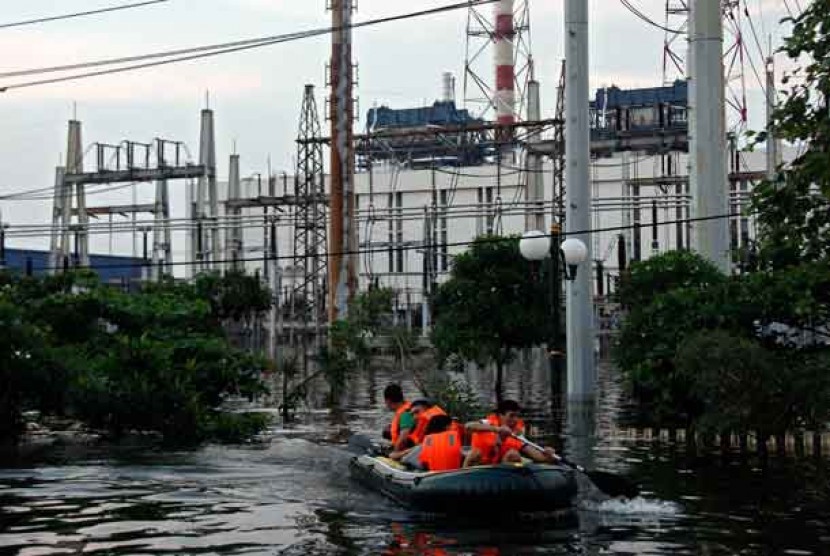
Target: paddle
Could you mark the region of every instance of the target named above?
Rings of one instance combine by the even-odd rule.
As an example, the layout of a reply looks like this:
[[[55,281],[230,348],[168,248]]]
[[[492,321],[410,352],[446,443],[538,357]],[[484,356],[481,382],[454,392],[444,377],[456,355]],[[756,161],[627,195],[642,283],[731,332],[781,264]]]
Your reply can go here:
[[[563,457],[556,455],[558,462],[573,469],[589,478],[594,485],[602,492],[611,497],[620,497],[633,498],[639,494],[639,490],[637,486],[627,479],[619,475],[602,471],[588,470],[578,464],[569,461]],[[545,451],[543,447],[530,441],[522,436],[514,435],[512,436],[527,445],[541,452]]]
[[[348,449],[353,452],[360,454],[366,454],[373,456],[382,455],[382,448],[367,436],[359,434],[354,434],[348,438]]]

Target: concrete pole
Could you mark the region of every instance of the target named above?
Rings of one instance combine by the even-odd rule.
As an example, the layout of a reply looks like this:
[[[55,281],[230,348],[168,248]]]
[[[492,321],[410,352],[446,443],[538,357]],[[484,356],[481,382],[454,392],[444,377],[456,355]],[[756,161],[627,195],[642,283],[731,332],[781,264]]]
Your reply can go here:
[[[776,170],[781,161],[780,158],[780,145],[772,130],[773,118],[776,102],[775,78],[774,57],[769,57],[766,61],[767,118],[767,178],[773,181],[776,177]]]
[[[728,214],[724,87],[723,54],[723,32],[720,0],[692,0],[690,5],[689,108],[690,162],[690,183],[692,199],[692,219],[716,217]],[[728,218],[723,217],[692,222],[693,246],[696,251],[713,262],[723,273],[729,273],[731,268]]]
[[[348,312],[348,305],[357,288],[357,237],[354,216],[354,172],[353,139],[354,106],[353,93],[352,38],[351,24],[354,0],[331,0],[332,25],[335,30],[332,34],[331,87],[331,189],[330,203],[331,219],[329,270],[329,320],[333,321],[345,318]]]
[[[64,205],[65,187],[64,180],[65,168],[59,165],[56,169],[54,192],[52,226],[50,238],[50,258],[49,260],[50,274],[57,274],[59,269],[62,264],[63,244],[63,233],[62,229],[70,223],[63,220],[64,216]]]
[[[239,270],[241,263],[237,261],[241,258],[242,234],[240,219],[242,209],[229,207],[226,212],[230,219],[230,225],[226,237],[226,242],[225,257],[231,261],[231,268],[234,270]],[[231,154],[229,164],[228,201],[234,201],[240,199],[240,185],[239,154]]]
[[[580,402],[592,402],[595,395],[596,378],[594,356],[593,293],[592,282],[592,235],[586,231],[591,229],[590,141],[589,112],[589,69],[588,0],[567,0],[565,4],[565,43],[566,59],[565,134],[566,156],[565,173],[566,195],[566,234],[570,237],[576,237],[584,242],[588,250],[587,262],[578,266],[576,280],[568,282],[566,295],[567,373],[567,390],[569,400]]]
[[[185,185],[186,207],[186,215],[189,229],[186,235],[186,250],[187,256],[185,272],[187,278],[191,279],[199,272],[195,265],[197,259],[196,248],[196,218],[197,214],[196,201],[196,184],[193,179],[188,179]]]
[[[201,121],[199,163],[205,167],[205,173],[199,178],[196,199],[196,217],[201,219],[218,217],[218,201],[216,195],[216,156],[213,111],[207,108],[201,111]],[[203,262],[199,270],[205,270],[210,268],[209,260],[218,258],[218,236],[216,232],[215,221],[207,226],[203,223],[203,235],[207,235],[211,240],[208,248],[212,251],[206,258],[202,252]],[[204,248],[205,242],[203,236],[201,243]],[[209,231],[205,234],[206,227]]]
[[[165,224],[164,219],[164,189],[166,184],[166,180],[156,180],[154,207],[154,216],[152,254],[152,276],[156,281],[160,281],[163,274],[161,267],[162,258],[164,250],[164,228]]]
[[[88,214],[86,210],[85,191],[85,184],[75,183],[76,205],[79,229],[77,236],[78,243],[77,247],[80,265],[89,266],[88,239]],[[69,121],[68,130],[66,174],[78,174],[83,173],[83,154],[81,134],[81,122],[74,119]],[[66,221],[66,239],[64,244],[65,252],[69,253],[69,232],[68,227],[71,222],[71,188],[70,186],[69,197],[69,217]]]
[[[525,211],[525,227],[526,231],[545,229],[544,193],[544,179],[542,157],[534,151],[533,147],[541,141],[541,136],[538,128],[532,128],[527,140],[529,147],[526,157],[528,174],[527,179],[527,186],[525,192],[526,207]],[[530,123],[541,119],[540,90],[539,82],[532,78],[528,84],[528,101],[527,118]]]

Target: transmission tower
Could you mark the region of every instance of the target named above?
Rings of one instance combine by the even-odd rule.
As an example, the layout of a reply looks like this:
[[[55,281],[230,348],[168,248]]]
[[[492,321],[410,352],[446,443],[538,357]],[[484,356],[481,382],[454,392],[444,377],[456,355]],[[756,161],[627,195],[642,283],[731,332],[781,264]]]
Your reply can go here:
[[[306,329],[309,323],[313,324],[317,341],[321,338],[320,327],[325,315],[325,301],[324,284],[327,278],[326,252],[327,248],[327,216],[325,194],[323,149],[322,142],[314,140],[322,137],[321,128],[313,86],[306,84],[299,123],[295,195],[296,201],[296,219],[294,243],[295,266],[302,269],[302,275],[295,291],[295,296],[300,302],[300,315]]]
[[[527,90],[531,75],[532,61],[529,0],[500,0],[486,7],[470,6],[468,13],[466,30],[467,34],[463,94],[465,106],[471,109],[477,117],[492,120],[503,119],[511,114],[514,121],[523,121],[527,103]]]
[[[747,109],[745,65],[748,57],[748,51],[743,32],[744,19],[742,13],[747,13],[744,0],[722,0],[721,4],[724,24],[724,78],[726,103],[730,107],[727,118],[730,131],[739,133],[745,130],[748,116]],[[666,0],[665,17],[665,25],[666,29],[663,52],[663,80],[665,85],[669,85],[678,79],[683,80],[687,79],[687,41],[689,29],[690,0]]]

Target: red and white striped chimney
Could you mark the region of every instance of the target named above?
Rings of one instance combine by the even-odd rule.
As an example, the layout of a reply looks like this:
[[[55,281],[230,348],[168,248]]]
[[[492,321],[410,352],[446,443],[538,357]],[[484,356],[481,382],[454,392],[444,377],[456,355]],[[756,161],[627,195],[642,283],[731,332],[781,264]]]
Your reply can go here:
[[[515,94],[514,89],[515,79],[514,56],[514,46],[513,42],[515,34],[514,19],[514,0],[500,0],[494,5],[495,15],[494,51],[496,70],[496,90],[495,95],[496,123],[504,125],[509,125],[515,123]]]

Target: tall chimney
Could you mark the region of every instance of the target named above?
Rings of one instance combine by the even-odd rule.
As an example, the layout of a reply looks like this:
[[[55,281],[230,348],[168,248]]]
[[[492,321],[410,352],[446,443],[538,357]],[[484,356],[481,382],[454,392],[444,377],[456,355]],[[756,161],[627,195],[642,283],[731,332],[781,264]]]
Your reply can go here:
[[[515,36],[514,17],[514,0],[500,0],[494,5],[495,15],[495,30],[493,39],[495,44],[495,72],[496,92],[495,96],[496,122],[503,125],[512,125],[515,121],[515,97],[514,86],[515,82],[514,51],[513,41]]]

